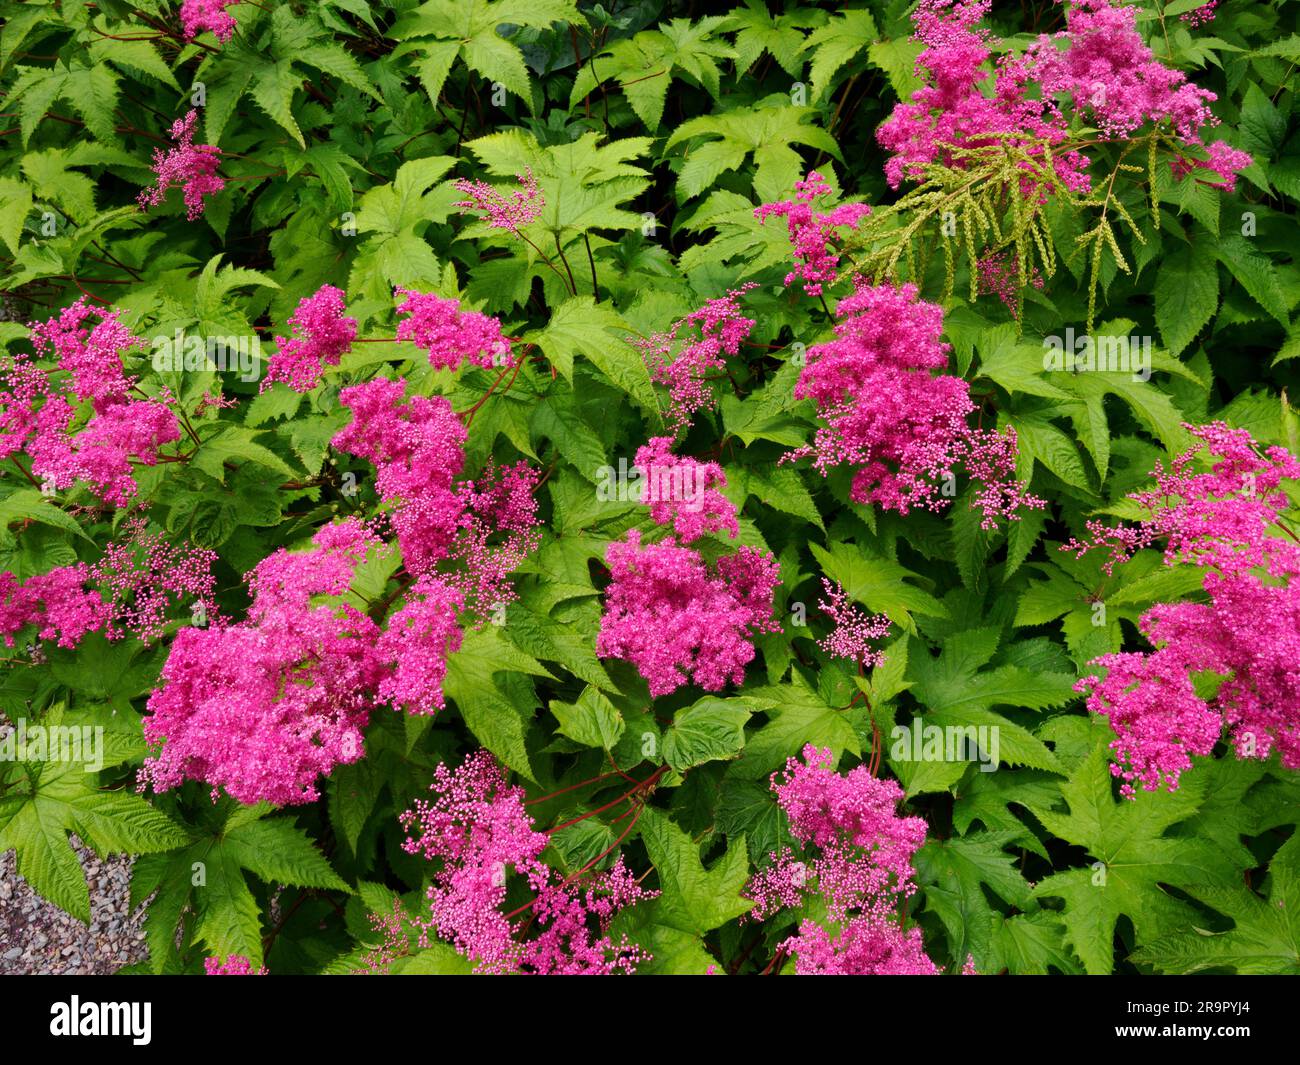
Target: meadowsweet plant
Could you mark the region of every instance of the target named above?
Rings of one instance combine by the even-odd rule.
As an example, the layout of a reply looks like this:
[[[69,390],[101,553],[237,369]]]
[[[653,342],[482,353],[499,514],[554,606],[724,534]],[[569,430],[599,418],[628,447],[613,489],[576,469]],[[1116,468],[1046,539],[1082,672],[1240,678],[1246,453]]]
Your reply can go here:
[[[144,923],[126,972],[231,975],[1028,975],[1298,972],[1295,838],[1300,780],[1300,380],[1296,5],[1272,1],[1081,0],[687,4],[480,0],[53,5],[0,1],[0,659],[0,849],[35,893],[89,926],[101,907],[77,854],[130,856],[130,908]],[[78,765],[4,754],[17,724],[104,738]],[[0,970],[40,956],[32,929],[10,920]]]

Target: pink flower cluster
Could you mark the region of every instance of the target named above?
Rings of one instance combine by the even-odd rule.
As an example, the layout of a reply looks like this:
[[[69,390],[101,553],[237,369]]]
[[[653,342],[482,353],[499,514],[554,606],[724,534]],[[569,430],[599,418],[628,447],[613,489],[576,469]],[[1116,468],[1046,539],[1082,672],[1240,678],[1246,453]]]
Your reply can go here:
[[[73,648],[88,632],[103,631],[107,639],[116,640],[130,633],[147,642],[162,636],[170,607],[191,596],[207,616],[218,617],[211,566],[217,557],[215,552],[167,542],[161,534],[148,532],[144,518],[137,516],[124,523],[125,537],[109,544],[98,562],[91,567],[84,563],[62,566],[19,582],[13,572],[0,573],[0,635],[12,647],[15,633],[29,625],[36,625],[38,638],[55,640],[60,647]]]
[[[127,520],[123,527],[124,537],[108,545],[88,575],[108,597],[110,620],[105,630],[107,638],[118,639],[129,631],[148,643],[163,635],[169,610],[187,598],[193,600],[195,615],[202,617],[204,623],[220,620],[220,611],[215,598],[215,579],[210,568],[218,559],[216,551],[170,542],[159,532],[149,532],[144,517],[137,516]]]
[[[642,502],[649,505],[652,519],[658,524],[671,526],[682,543],[690,543],[710,533],[725,531],[734,539],[739,533],[736,507],[717,488],[726,486],[727,481],[720,465],[715,462],[703,463],[689,457],[672,455],[673,438],[667,436],[653,437],[636,452],[635,465],[643,474]]]
[[[842,463],[856,468],[851,490],[853,500],[906,514],[915,506],[938,512],[949,505],[959,464],[982,487],[973,504],[984,513],[983,525],[990,528],[1000,517],[1014,519],[1019,508],[1044,506],[1015,479],[1016,440],[1012,428],[1001,434],[968,427],[967,417],[975,411],[966,381],[953,375],[931,373],[947,366],[948,345],[942,341],[942,308],[919,299],[916,286],[871,285],[859,280],[854,294],[838,303],[835,340],[811,348],[796,388],[796,398],[813,398],[826,424],[817,430],[813,445],[792,452],[786,460],[812,455],[815,467],[824,473]]]
[[[996,295],[1014,317],[1018,316],[1019,281],[1017,267],[1010,252],[1006,249],[987,253],[976,261],[978,293]],[[1031,266],[1028,271],[1028,284],[1041,291],[1045,285],[1043,279],[1036,266]]]
[[[1189,82],[1183,73],[1165,66],[1157,60],[1136,28],[1137,8],[1108,0],[1071,0],[1065,13],[1066,29],[1052,36],[1042,35],[1028,49],[1027,60],[1044,93],[1068,96],[1078,114],[1084,115],[1108,137],[1119,138],[1130,136],[1146,123],[1168,121],[1179,138],[1195,142],[1199,129],[1216,121],[1208,105],[1216,95]]]
[[[827,598],[818,602],[819,608],[830,617],[834,627],[830,634],[817,643],[830,655],[847,659],[862,668],[871,668],[885,661],[885,654],[872,646],[872,642],[888,635],[890,623],[885,615],[868,615],[854,604],[849,602],[842,587],[822,577],[822,582]]]
[[[710,566],[697,551],[670,538],[642,547],[639,530],[630,530],[625,541],[611,543],[605,556],[612,575],[596,647],[599,656],[621,658],[632,662],[647,681],[652,698],[668,694],[689,681],[712,692],[743,681],[745,667],[755,656],[752,637],[781,631],[772,617],[773,590],[779,582],[779,567],[771,555],[746,546]]]
[[[772,774],[772,788],[804,855],[800,857],[788,849],[772,855],[772,864],[752,878],[746,892],[756,903],[746,920],[764,920],[783,909],[800,906],[813,895],[819,898],[829,920],[825,926],[806,918],[797,932],[778,947],[794,956],[799,975],[935,975],[938,970],[924,951],[919,929],[903,930],[896,917],[898,905],[915,891],[912,857],[926,838],[926,823],[919,817],[897,817],[896,807],[904,795],[897,783],[874,778],[863,764],[843,775],[836,772],[832,751],[809,744],[802,751],[803,762],[790,758],[783,772]]]
[[[466,609],[481,612],[515,598],[508,576],[536,545],[536,472],[523,463],[500,469],[490,466],[478,480],[457,481],[464,464],[465,427],[444,397],[405,397],[405,381],[378,379],[343,389],[339,403],[353,411],[353,421],[333,438],[334,447],[371,461],[376,467],[376,488],[381,499],[394,505],[389,517],[408,571],[422,577],[444,563],[443,577],[461,594]]]
[[[812,170],[805,180],[795,181],[795,199],[758,206],[754,213],[759,222],[771,217],[786,217],[789,236],[800,268],[786,275],[785,284],[789,287],[797,277],[802,277],[805,291],[811,295],[821,295],[824,285],[835,282],[840,256],[833,250],[837,236],[836,230],[842,227],[855,227],[860,220],[872,212],[867,204],[842,204],[825,213],[814,211],[812,204],[817,198],[831,191],[820,173]]]
[[[453,205],[463,211],[472,210],[482,212],[489,227],[502,229],[515,234],[538,218],[546,203],[539,186],[530,169],[518,177],[520,188],[507,195],[483,181],[458,180],[453,184],[456,190],[466,196],[465,200]]]
[[[675,433],[688,426],[696,411],[713,408],[715,402],[709,382],[710,373],[719,374],[727,372],[723,355],[738,355],[740,343],[747,338],[755,323],[741,313],[737,298],[756,285],[750,283],[713,300],[675,323],[668,332],[637,341],[654,382],[669,389],[669,408],[664,417]],[[682,330],[692,331],[698,326],[699,336],[680,344]]]
[[[743,681],[745,666],[754,658],[753,636],[781,631],[772,616],[773,592],[779,581],[779,566],[770,553],[745,546],[711,564],[689,543],[710,532],[726,530],[733,538],[738,533],[737,510],[713,485],[725,485],[725,477],[718,465],[671,455],[669,437],[657,437],[637,451],[637,466],[647,471],[646,490],[652,518],[659,524],[672,526],[676,534],[643,547],[639,530],[629,530],[626,541],[610,543],[605,557],[611,573],[597,646],[597,655],[630,660],[647,681],[653,698],[668,694],[689,680],[710,691]]]
[[[136,379],[125,374],[119,354],[146,346],[119,321],[120,312],[90,308],[83,297],[44,323],[31,323],[31,339],[38,357],[55,357],[59,370],[70,375],[63,386],[23,354],[9,356],[0,369],[0,459],[25,450],[32,460],[32,472],[58,490],[82,480],[102,499],[119,507],[136,493],[132,462],[155,465],[160,447],[180,438],[180,427],[171,411],[159,401],[127,399]],[[91,415],[78,431],[72,427],[80,418],[79,404],[89,402]]]
[[[210,30],[219,41],[224,44],[232,38],[238,23],[225,9],[236,0],[182,0],[180,14],[185,40],[189,41],[205,30]]]
[[[490,753],[480,749],[453,771],[441,763],[435,771],[432,801],[419,801],[399,818],[409,834],[403,849],[438,864],[428,891],[430,917],[421,926],[421,946],[427,946],[431,935],[447,940],[481,972],[556,975],[608,975],[618,971],[630,972],[649,956],[625,940],[614,942],[608,932],[610,922],[619,910],[659,894],[641,889],[619,858],[611,869],[591,875],[584,890],[573,877],[561,878],[540,859],[549,837],[535,828],[525,808],[523,789],[509,785],[504,773]],[[510,874],[522,876],[535,896],[532,902],[510,913],[504,912]]]
[[[1066,30],[1052,36],[1041,36],[1025,55],[1044,93],[1068,96],[1077,112],[1109,138],[1127,138],[1145,124],[1168,122],[1177,137],[1187,148],[1202,148],[1201,129],[1219,124],[1209,107],[1216,95],[1189,82],[1184,74],[1160,63],[1136,28],[1138,8],[1109,0],[1072,0],[1066,14]],[[1196,168],[1207,168],[1219,177],[1212,185],[1232,192],[1237,173],[1252,162],[1251,156],[1219,140],[1207,146],[1208,161],[1177,159],[1173,165],[1176,176],[1184,176]],[[1193,26],[1212,17],[1213,3],[1186,15]]]
[[[1075,114],[1110,138],[1129,137],[1145,124],[1167,123],[1186,147],[1201,146],[1200,129],[1218,123],[1208,107],[1216,95],[1191,83],[1182,72],[1166,67],[1154,55],[1136,28],[1137,8],[1108,0],[1072,0],[1067,9],[1065,31],[1039,37],[1021,56],[1008,55],[999,61],[986,90],[986,66],[991,50],[988,32],[977,28],[992,0],[922,0],[914,13],[915,37],[926,46],[917,59],[917,70],[928,82],[907,102],[901,102],[877,132],[879,143],[893,154],[886,164],[886,176],[894,188],[906,177],[920,178],[927,164],[962,165],[951,149],[988,146],[1000,135],[1024,133],[1054,146],[1064,142],[1070,123],[1057,101],[1068,100]],[[1072,191],[1088,190],[1087,158],[1075,150],[1053,151],[1055,178]],[[1219,187],[1232,189],[1236,171],[1250,162],[1249,155],[1224,147],[1211,146],[1209,167],[1219,173]],[[1026,169],[1025,182],[1045,194],[1048,182]]]
[[[253,971],[249,958],[241,955],[230,954],[223,963],[219,957],[209,957],[204,960],[205,975],[267,975],[268,971],[265,966]]]
[[[188,218],[191,222],[201,216],[206,206],[205,199],[222,191],[226,183],[217,173],[222,150],[212,145],[194,145],[193,140],[199,111],[193,109],[173,124],[168,134],[176,144],[165,152],[159,148],[155,150],[153,168],[157,177],[154,186],[141,192],[138,199],[141,209],[160,205],[171,187],[179,185],[182,189]]]
[[[349,351],[357,333],[357,321],[344,315],[344,293],[332,285],[323,285],[314,295],[302,299],[288,322],[291,332],[291,338],[276,337],[277,353],[269,359],[260,391],[266,391],[275,381],[285,381],[295,392],[310,392],[319,382],[325,365],[337,366],[343,354]]]
[[[161,686],[150,695],[143,733],[151,745],[161,745],[142,767],[141,782],[162,792],[190,779],[204,781],[249,804],[264,800],[283,805],[315,801],[317,777],[363,757],[362,737],[385,666],[377,624],[350,604],[312,604],[316,597],[346,594],[356,568],[377,542],[355,518],[319,530],[311,552],[291,553],[282,548],[259,563],[248,579],[252,601],[246,622],[183,629],[176,637],[161,675]]]
[[[1265,759],[1277,750],[1285,767],[1300,768],[1300,586],[1300,545],[1270,533],[1287,503],[1279,482],[1300,477],[1300,462],[1282,447],[1258,450],[1248,432],[1215,423],[1189,428],[1201,444],[1175,459],[1168,470],[1157,467],[1155,488],[1133,495],[1151,514],[1136,526],[1112,528],[1088,522],[1089,541],[1073,540],[1063,547],[1080,553],[1098,547],[1110,548],[1105,570],[1163,539],[1165,563],[1208,566],[1204,586],[1209,601],[1156,605],[1142,617],[1140,627],[1156,649],[1107,655],[1095,660],[1107,673],[1083,678],[1077,687],[1088,695],[1088,709],[1106,716],[1115,732],[1113,774],[1123,779],[1122,792],[1131,798],[1136,782],[1146,790],[1175,789],[1192,756],[1210,754],[1226,729],[1238,756]],[[1203,447],[1214,460],[1209,471],[1193,471]]]
[[[397,308],[397,314],[409,316],[398,324],[396,336],[400,340],[409,340],[428,354],[430,364],[436,369],[457,369],[465,362],[485,367],[514,367],[509,341],[504,337],[498,319],[472,311],[462,311],[457,300],[400,288],[396,291],[407,298]]]
[[[910,101],[901,101],[877,131],[877,141],[891,154],[884,167],[888,183],[896,189],[905,178],[922,178],[926,166],[937,163],[960,167],[963,163],[951,150],[990,147],[1006,137],[1035,138],[1054,148],[1067,138],[1068,123],[1050,97],[1031,92],[1031,75],[1024,58],[1007,57],[998,64],[989,87],[985,65],[992,53],[988,32],[976,27],[991,5],[991,0],[921,0],[913,14],[914,38],[925,46],[916,60],[916,71],[927,83],[915,91]],[[1053,175],[1025,170],[1025,191],[1043,196],[1053,180],[1076,192],[1088,190],[1087,159],[1075,150],[1060,150],[1052,153]]]
[[[1180,20],[1186,22],[1190,27],[1197,28],[1214,20],[1218,0],[1209,0],[1194,10],[1184,12],[1178,16]]]
[[[92,576],[90,567],[80,562],[29,577],[21,583],[11,571],[0,572],[0,635],[8,647],[14,646],[16,633],[30,625],[36,625],[38,638],[46,640],[55,640],[60,647],[73,648],[89,632],[102,630],[110,622],[111,612],[109,606],[97,592],[84,588]]]

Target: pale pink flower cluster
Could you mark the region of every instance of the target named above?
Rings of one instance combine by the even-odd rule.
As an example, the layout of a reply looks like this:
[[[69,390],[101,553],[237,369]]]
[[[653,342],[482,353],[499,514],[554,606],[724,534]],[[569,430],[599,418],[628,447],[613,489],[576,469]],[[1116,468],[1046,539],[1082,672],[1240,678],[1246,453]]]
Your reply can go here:
[[[813,210],[813,202],[831,191],[821,174],[812,170],[804,180],[795,181],[795,199],[758,206],[753,213],[760,222],[774,216],[786,218],[789,237],[794,247],[794,256],[800,267],[785,276],[785,285],[790,286],[798,276],[802,278],[805,291],[811,295],[821,295],[824,285],[835,282],[840,258],[835,249],[838,228],[845,227],[852,228],[872,211],[867,204],[841,204],[824,213]]]
[[[669,408],[664,417],[674,433],[686,428],[697,411],[710,409],[716,404],[708,375],[726,373],[726,366],[723,355],[738,355],[740,345],[748,336],[755,322],[741,313],[737,299],[756,285],[749,283],[719,298],[708,301],[704,306],[676,322],[668,332],[637,341],[654,381],[669,390]],[[699,336],[682,341],[682,331],[693,332],[698,327]]]
[[[357,320],[343,315],[345,308],[344,293],[333,285],[323,285],[315,294],[300,301],[295,312],[288,320],[291,338],[276,337],[277,353],[268,360],[267,371],[260,390],[265,392],[275,381],[285,381],[295,392],[310,392],[319,382],[325,365],[337,366],[343,354],[349,351],[357,333]]]
[[[813,444],[790,453],[786,461],[812,455],[815,467],[824,473],[843,463],[855,468],[851,499],[907,514],[914,506],[938,512],[949,506],[959,465],[982,487],[972,504],[983,512],[986,529],[1002,517],[1014,520],[1020,508],[1044,506],[1015,477],[1016,440],[1012,428],[1001,434],[969,427],[966,419],[975,411],[965,379],[931,372],[947,366],[949,346],[942,341],[942,308],[919,299],[916,285],[871,285],[859,279],[854,294],[839,302],[835,340],[810,348],[794,395],[815,400],[825,425],[817,429]]]
[[[251,967],[251,962],[247,957],[235,954],[230,954],[223,963],[219,957],[209,957],[204,960],[205,975],[268,975],[268,971],[265,966],[255,970]]]
[[[1124,781],[1121,790],[1131,798],[1135,782],[1146,790],[1175,789],[1192,756],[1210,754],[1226,730],[1238,756],[1266,759],[1276,750],[1284,767],[1300,769],[1300,581],[1300,546],[1271,533],[1288,498],[1280,490],[1280,480],[1300,478],[1300,462],[1282,447],[1258,450],[1248,432],[1216,423],[1189,429],[1202,443],[1175,459],[1168,470],[1157,467],[1155,488],[1133,495],[1151,514],[1138,525],[1111,529],[1090,521],[1088,541],[1073,540],[1062,548],[1078,552],[1108,546],[1107,572],[1137,551],[1165,540],[1165,564],[1189,563],[1209,568],[1203,585],[1209,601],[1156,605],[1141,618],[1140,627],[1156,649],[1148,653],[1115,653],[1095,660],[1107,675],[1084,677],[1077,687],[1088,695],[1088,708],[1107,717],[1116,734],[1112,772]],[[1214,460],[1209,471],[1193,471],[1203,447]],[[1194,676],[1210,686],[1198,691]]]
[[[407,571],[417,576],[432,574],[441,563],[443,577],[462,595],[466,609],[480,613],[515,598],[508,576],[535,547],[538,538],[535,500],[536,472],[523,463],[499,469],[490,465],[478,480],[456,481],[463,469],[466,428],[443,396],[405,398],[405,380],[376,379],[343,389],[338,401],[353,412],[353,421],[333,438],[334,447],[366,459],[376,466],[376,486],[380,498],[393,506],[388,518],[400,546]]]
[[[462,311],[457,300],[400,288],[396,292],[407,298],[397,307],[397,314],[409,316],[398,324],[396,335],[398,340],[409,340],[428,354],[430,364],[436,369],[458,369],[465,361],[486,368],[515,366],[509,340],[503,336],[498,319],[473,311]]]
[[[809,744],[802,751],[803,762],[793,757],[770,780],[780,806],[789,819],[790,832],[800,845],[799,855],[789,849],[771,855],[772,863],[753,877],[746,890],[756,905],[745,919],[762,921],[783,909],[798,907],[816,897],[828,916],[825,926],[811,919],[802,920],[797,934],[780,943],[779,949],[793,955],[799,975],[934,975],[939,971],[924,950],[919,929],[902,930],[897,909],[915,890],[912,856],[925,840],[927,824],[919,817],[898,817],[896,808],[905,795],[896,782],[875,779],[864,764],[839,775],[832,752]]]
[[[995,294],[1014,317],[1018,317],[1019,280],[1017,266],[1007,249],[987,253],[978,259],[975,265],[979,294]],[[1030,265],[1028,283],[1036,289],[1043,290],[1044,281],[1036,266]]]
[[[1177,17],[1195,29],[1214,20],[1218,0],[1208,0],[1204,4],[1193,10],[1184,12]]]
[[[585,890],[573,878],[563,879],[540,859],[549,837],[536,829],[525,808],[523,789],[509,785],[503,771],[489,752],[481,750],[467,757],[455,771],[440,763],[430,786],[435,798],[418,802],[399,819],[409,834],[403,849],[438,864],[428,891],[430,918],[421,923],[421,946],[427,946],[432,935],[448,941],[481,972],[556,975],[607,975],[619,971],[630,972],[649,955],[624,939],[614,943],[607,929],[619,910],[659,894],[642,889],[619,859],[611,869],[589,875]],[[511,913],[504,912],[510,875],[522,876],[535,896],[533,902]]]
[[[489,227],[501,229],[516,234],[537,219],[545,205],[545,199],[530,169],[517,177],[521,187],[507,194],[484,182],[461,179],[454,182],[455,189],[467,198],[453,205],[463,211],[481,211]]]
[[[88,575],[108,598],[111,619],[105,630],[107,638],[117,639],[129,632],[149,643],[163,635],[169,609],[190,598],[207,622],[220,620],[220,611],[215,598],[215,579],[211,568],[218,558],[216,551],[168,541],[161,533],[148,531],[146,519],[137,516],[127,520],[123,527],[123,537],[109,544]]]
[[[180,438],[180,426],[171,411],[159,401],[127,399],[136,379],[125,374],[119,354],[146,346],[119,321],[119,312],[90,308],[84,297],[44,323],[31,323],[31,340],[38,356],[56,358],[59,370],[70,375],[62,385],[22,354],[9,356],[0,368],[0,459],[25,450],[32,460],[32,472],[58,490],[70,487],[79,480],[87,482],[101,500],[123,507],[136,491],[132,462],[155,465],[160,447]],[[91,403],[92,415],[81,429],[72,432],[83,402]]]
[[[863,668],[871,668],[881,664],[885,659],[884,653],[871,645],[874,641],[882,639],[889,634],[890,622],[885,615],[869,615],[849,601],[843,587],[822,577],[822,582],[827,598],[818,601],[818,606],[831,620],[834,626],[833,631],[817,643],[829,655],[848,659]]]
[[[0,572],[0,636],[8,647],[14,646],[16,634],[30,625],[36,625],[38,638],[46,640],[55,640],[60,647],[74,648],[87,633],[104,629],[111,619],[110,607],[97,592],[84,588],[93,575],[85,562],[79,562],[30,577],[22,582],[10,571]]]
[[[236,0],[183,0],[180,10],[180,14],[185,40],[189,41],[205,30],[210,30],[219,41],[224,44],[232,38],[238,23],[225,9]]]
[[[198,111],[193,109],[173,124],[168,134],[176,144],[165,152],[160,149],[155,149],[153,168],[157,177],[154,186],[141,192],[138,199],[141,209],[160,205],[171,187],[179,185],[182,189],[188,219],[192,221],[201,216],[206,206],[205,199],[222,191],[226,183],[217,173],[222,150],[214,146],[193,144]]]
[[[635,466],[643,472],[642,502],[649,506],[652,518],[658,524],[672,526],[677,537],[685,545],[713,532],[727,532],[733,540],[738,534],[737,509],[718,489],[727,485],[726,476],[717,462],[699,462],[695,458],[672,455],[673,437],[660,436],[652,438],[636,452]]]

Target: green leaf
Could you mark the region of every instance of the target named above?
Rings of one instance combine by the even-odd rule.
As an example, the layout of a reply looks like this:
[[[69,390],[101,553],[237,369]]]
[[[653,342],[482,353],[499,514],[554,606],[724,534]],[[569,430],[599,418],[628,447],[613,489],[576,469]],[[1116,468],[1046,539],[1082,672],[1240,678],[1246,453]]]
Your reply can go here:
[[[675,714],[672,725],[663,734],[663,758],[671,768],[679,772],[710,761],[735,758],[745,746],[744,726],[753,711],[746,699],[705,697],[691,706],[680,710]]]
[[[697,846],[683,830],[658,811],[647,808],[640,820],[640,834],[658,876],[661,894],[658,917],[664,924],[693,935],[701,935],[749,911],[754,903],[740,894],[749,877],[749,861],[743,835],[730,842],[724,854],[707,870],[702,863]]]
[[[1174,356],[1180,354],[1214,315],[1217,309],[1219,292],[1216,252],[1211,242],[1204,239],[1194,239],[1190,246],[1178,248],[1161,260],[1157,273],[1155,289],[1155,316],[1164,344]]]
[[[1068,940],[1090,974],[1109,974],[1113,969],[1115,924],[1122,915],[1132,922],[1139,946],[1150,944],[1177,929],[1187,928],[1197,920],[1194,910],[1165,888],[1206,885],[1228,887],[1240,874],[1218,848],[1204,840],[1171,834],[1168,830],[1193,815],[1205,797],[1205,783],[1194,773],[1185,773],[1176,792],[1139,793],[1135,800],[1112,799],[1108,767],[1110,751],[1100,742],[1060,789],[1068,813],[1029,802],[1034,814],[1052,834],[1087,851],[1091,864],[1052,874],[1037,885],[1035,896],[1064,899],[1063,917]]]
[[[551,710],[559,722],[559,731],[564,735],[585,746],[613,750],[626,728],[620,712],[603,694],[590,686],[585,688],[575,703],[569,704],[554,699],[550,704]]]

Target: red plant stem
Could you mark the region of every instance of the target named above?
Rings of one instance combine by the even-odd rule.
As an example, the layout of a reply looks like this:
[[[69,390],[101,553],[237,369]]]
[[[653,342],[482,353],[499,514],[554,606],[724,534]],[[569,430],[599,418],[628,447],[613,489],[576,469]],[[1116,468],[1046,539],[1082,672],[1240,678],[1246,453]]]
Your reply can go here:
[[[613,772],[608,772],[540,797],[524,801],[524,806],[533,805],[548,801],[554,798],[608,778],[617,774]]]

